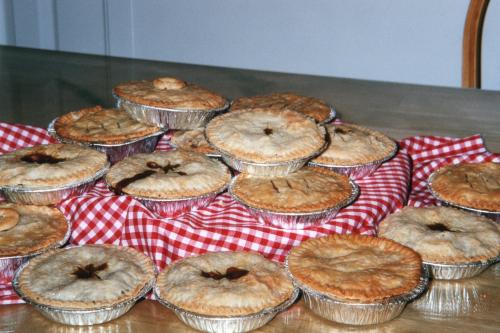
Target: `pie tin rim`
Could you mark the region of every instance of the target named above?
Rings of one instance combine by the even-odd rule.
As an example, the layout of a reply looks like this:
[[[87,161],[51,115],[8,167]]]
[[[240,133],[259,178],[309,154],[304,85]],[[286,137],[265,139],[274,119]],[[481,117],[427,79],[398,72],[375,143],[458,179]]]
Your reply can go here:
[[[180,109],[160,107],[153,106],[139,103],[131,101],[123,97],[119,96],[113,92],[112,95],[120,105],[124,102],[133,105],[131,106],[136,106],[141,107],[150,111],[157,111],[174,112],[178,113],[191,112],[222,112],[226,110],[230,107],[230,102],[225,96],[220,96],[225,99],[225,103],[221,108],[205,109]]]
[[[74,144],[83,145],[88,147],[107,148],[113,148],[120,147],[135,143],[144,140],[155,137],[160,136],[166,133],[169,129],[165,127],[156,132],[143,136],[131,139],[120,143],[108,144],[95,142],[79,141],[62,137],[62,136],[58,135],[54,127],[55,123],[60,117],[56,117],[48,124],[47,131],[51,137],[57,140],[62,143],[69,144]]]
[[[102,306],[88,309],[81,309],[69,307],[49,305],[37,302],[24,294],[19,285],[19,277],[22,271],[29,265],[30,261],[26,261],[16,271],[12,282],[12,286],[16,293],[27,303],[50,311],[61,312],[82,313],[80,314],[92,313],[105,310],[113,310],[119,307],[123,307],[136,302],[147,294],[152,288],[154,284],[156,274],[154,273],[152,278],[143,286],[137,295],[131,298],[115,304]],[[100,245],[98,244],[83,244],[79,245],[72,245],[62,248],[61,247],[61,252],[69,249],[82,247],[90,245]],[[153,271],[156,272],[156,267]],[[151,264],[155,267],[154,263]]]
[[[498,255],[487,259],[483,261],[464,262],[462,263],[443,263],[428,261],[423,260],[423,264],[426,265],[437,267],[450,268],[470,268],[479,267],[477,268],[484,266],[486,267],[500,261],[500,255]]]
[[[438,200],[450,206],[473,212],[487,214],[493,214],[497,216],[498,217],[500,217],[500,211],[495,211],[483,209],[476,208],[459,204],[454,202],[452,202],[442,198],[432,187],[432,183],[434,179],[442,168],[440,168],[431,173],[427,180],[427,187],[433,196]]]
[[[269,213],[284,216],[307,216],[321,214],[331,211],[335,211],[347,206],[353,203],[358,197],[360,193],[360,188],[358,184],[353,180],[349,178],[349,183],[352,191],[349,197],[332,207],[325,208],[310,212],[284,212],[274,211],[270,209],[265,209],[257,207],[247,203],[239,197],[233,192],[233,188],[237,179],[240,176],[238,175],[233,177],[228,187],[228,192],[234,200],[243,205],[259,212]]]

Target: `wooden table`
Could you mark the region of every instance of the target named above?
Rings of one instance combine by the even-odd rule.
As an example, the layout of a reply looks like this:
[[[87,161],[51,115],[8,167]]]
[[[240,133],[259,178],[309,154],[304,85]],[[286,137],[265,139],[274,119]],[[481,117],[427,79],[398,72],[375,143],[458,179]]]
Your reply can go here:
[[[397,139],[415,135],[465,136],[477,133],[482,134],[491,150],[500,151],[500,92],[423,86],[312,76],[285,74],[135,60],[5,47],[0,47],[0,120],[44,127],[55,117],[70,111],[96,104],[113,105],[111,90],[118,82],[162,76],[176,76],[199,84],[232,98],[241,96],[281,91],[291,91],[321,98],[335,106],[342,119],[380,130]],[[346,326],[329,322],[314,315],[300,301],[260,330],[262,332],[461,332],[498,332],[500,328],[500,263],[478,277],[458,282],[439,282],[435,289],[449,295],[447,302],[426,304],[422,301],[408,306],[400,317],[386,324],[363,327]],[[147,300],[139,303],[126,315],[109,323],[92,327],[72,327],[54,323],[44,318],[29,305],[0,306],[0,332],[195,332],[177,320],[174,314],[156,302]]]

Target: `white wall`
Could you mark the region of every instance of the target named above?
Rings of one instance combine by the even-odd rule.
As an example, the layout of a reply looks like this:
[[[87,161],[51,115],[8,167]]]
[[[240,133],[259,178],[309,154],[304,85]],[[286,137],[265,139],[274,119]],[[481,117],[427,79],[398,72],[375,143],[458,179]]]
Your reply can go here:
[[[3,8],[14,7],[14,38],[0,29],[0,43],[97,54],[101,54],[199,64],[355,78],[449,86],[461,86],[461,51],[463,27],[469,0],[252,0],[187,0],[183,1],[125,0],[0,0],[5,4],[0,7],[0,19]],[[484,31],[483,52],[483,88],[500,90],[500,0],[492,0],[488,9]],[[28,16],[36,19],[25,20]]]

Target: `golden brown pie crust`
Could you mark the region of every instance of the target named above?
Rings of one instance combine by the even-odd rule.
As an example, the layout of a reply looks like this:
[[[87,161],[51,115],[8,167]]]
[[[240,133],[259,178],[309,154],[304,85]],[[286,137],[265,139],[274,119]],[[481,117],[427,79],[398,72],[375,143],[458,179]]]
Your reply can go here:
[[[40,145],[28,148],[21,149],[0,156],[0,186],[22,186],[35,189],[40,188],[60,187],[77,183],[90,179],[106,167],[108,163],[106,154],[93,149],[74,144],[50,144],[48,145]]]
[[[288,257],[288,268],[295,280],[304,285],[324,295],[337,299],[371,302],[408,293],[418,286],[421,277],[422,263],[419,255],[411,249],[392,241],[386,239],[368,236],[354,235],[341,235],[333,234],[328,236],[309,240],[292,249]]]
[[[0,256],[4,257],[28,255],[50,247],[63,240],[68,230],[68,224],[63,214],[55,208],[42,206],[24,205],[9,203],[0,204],[0,209],[7,209],[15,211],[18,215],[18,222],[14,227],[0,232]]]
[[[329,119],[331,114],[331,108],[328,104],[321,100],[316,98],[303,96],[288,92],[283,93],[275,93],[267,95],[261,95],[249,97],[241,97],[234,100],[231,105],[230,111],[235,111],[247,109],[262,108],[268,109],[289,110],[297,111],[313,118],[318,122],[323,122]]]
[[[158,275],[156,284],[159,290],[160,298],[184,310],[204,315],[223,316],[251,315],[266,309],[271,309],[290,299],[294,291],[294,287],[283,268],[278,264],[266,259],[257,253],[245,252],[215,252],[187,258],[178,261],[168,267]],[[234,278],[227,277],[227,272],[231,268],[243,271],[242,276]]]
[[[5,231],[10,229],[17,225],[19,221],[19,215],[17,211],[11,208],[1,207],[0,205],[0,231]]]
[[[346,201],[352,194],[352,188],[349,182],[349,178],[345,175],[321,168],[306,167],[286,176],[268,178],[266,177],[259,177],[243,174],[238,175],[231,190],[234,195],[246,204],[255,208],[285,213],[298,212],[304,213],[315,212],[337,206],[341,203]]]
[[[87,245],[75,248],[57,249],[50,251],[32,259],[23,271],[19,274],[18,283],[19,288],[29,300],[45,305],[73,309],[94,309],[104,307],[113,306],[136,297],[154,279],[154,266],[150,258],[132,248],[120,247],[112,245],[103,244],[101,245]],[[39,278],[58,280],[57,284],[61,290],[79,280],[76,273],[79,268],[91,264],[95,267],[100,267],[98,274],[104,277],[94,278],[82,288],[91,288],[91,284],[105,285],[115,281],[120,287],[124,282],[113,278],[113,268],[100,262],[95,262],[92,256],[81,256],[77,253],[85,250],[90,247],[97,248],[111,261],[117,262],[124,267],[115,269],[126,270],[126,264],[133,265],[135,271],[139,266],[141,271],[140,275],[134,275],[137,283],[122,288],[118,296],[99,300],[59,299],[51,298],[44,292],[38,292],[31,281]],[[54,276],[41,276],[39,271],[44,271],[44,264],[62,270],[54,271]],[[61,263],[57,262],[58,258],[64,256],[65,251],[72,251],[74,261],[68,262],[66,258]],[[124,274],[131,274],[127,270]]]
[[[329,139],[329,145],[326,150],[311,161],[322,165],[343,166],[356,166],[362,164],[366,164],[387,159],[396,151],[397,147],[396,143],[391,139],[380,132],[360,126],[352,124],[329,124],[324,126],[327,130]]]
[[[131,118],[128,113],[122,110],[114,109],[106,109],[96,105],[95,107],[82,109],[78,111],[71,112],[58,118],[54,124],[55,130],[58,136],[75,141],[82,142],[108,144],[115,144],[122,143],[147,136],[156,133],[161,130],[157,127],[145,125]]]
[[[500,226],[488,218],[469,213],[458,209],[447,207],[431,207],[425,208],[405,207],[404,209],[387,217],[379,226],[379,236],[387,238],[409,247],[418,252],[424,261],[432,263],[453,264],[476,262],[488,260],[500,255]]]
[[[277,163],[288,162],[309,157],[319,152],[326,145],[324,128],[312,119],[294,111],[286,110],[262,109],[253,109],[226,113],[211,120],[206,127],[206,136],[209,143],[217,149],[240,160],[253,163]]]
[[[484,163],[465,163],[454,165],[448,165],[443,167],[436,172],[430,185],[431,189],[437,194],[440,199],[459,205],[472,208],[496,212],[500,212],[500,163],[486,162]]]
[[[227,100],[223,97],[206,89],[200,87],[193,84],[186,83],[185,85],[175,83],[176,78],[159,78],[151,81],[138,81],[128,82],[120,84],[113,89],[113,93],[117,96],[125,100],[138,104],[161,108],[165,108],[183,110],[191,110],[208,111],[222,109],[227,105]],[[162,81],[167,83],[161,83]]]

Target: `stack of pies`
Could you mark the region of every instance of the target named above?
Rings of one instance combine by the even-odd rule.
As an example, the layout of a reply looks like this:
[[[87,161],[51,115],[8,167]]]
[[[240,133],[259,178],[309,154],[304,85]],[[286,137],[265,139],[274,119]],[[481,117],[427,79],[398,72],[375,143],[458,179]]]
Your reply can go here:
[[[429,265],[435,279],[457,279],[469,277],[479,274],[491,264],[500,254],[500,227],[494,222],[486,218],[453,208],[447,207],[438,207],[420,208],[406,207],[399,212],[391,215],[380,224],[379,231],[379,236],[391,239],[415,250],[422,256],[424,262]]]
[[[241,97],[234,100],[231,105],[230,111],[236,111],[250,109],[265,109],[290,110],[299,112],[313,118],[319,123],[325,123],[332,120],[335,116],[335,113],[332,108],[325,102],[319,99],[310,97],[302,96],[292,93],[275,93],[268,95],[261,95],[249,97]]]
[[[392,319],[402,311],[407,301],[423,291],[426,281],[422,277],[422,264],[419,254],[407,247],[386,239],[367,236],[353,235],[332,235],[330,236],[307,240],[297,247],[292,249],[287,258],[287,267],[294,280],[303,291],[306,304],[317,314],[331,320],[351,324],[373,324],[382,322]]]
[[[164,304],[170,308],[187,324],[199,330],[211,332],[244,332],[258,328],[273,318],[276,313],[291,305],[297,296],[294,286],[281,266],[254,253],[240,252],[220,252],[206,254],[183,259],[171,265],[158,276],[155,289],[158,299]]]
[[[124,83],[120,84],[113,89],[113,92],[118,101],[118,104],[126,110],[134,118],[141,122],[154,126],[167,127],[171,129],[192,129],[203,127],[211,118],[220,113],[225,111],[229,106],[228,101],[223,97],[208,90],[176,78],[168,77],[163,77],[150,81],[137,81]]]
[[[328,132],[329,142],[327,149],[311,161],[310,165],[325,167],[335,171],[344,173],[355,179],[359,179],[372,174],[381,164],[394,156],[397,151],[397,145],[393,140],[381,133],[361,126],[350,124],[329,124],[325,126]]]

